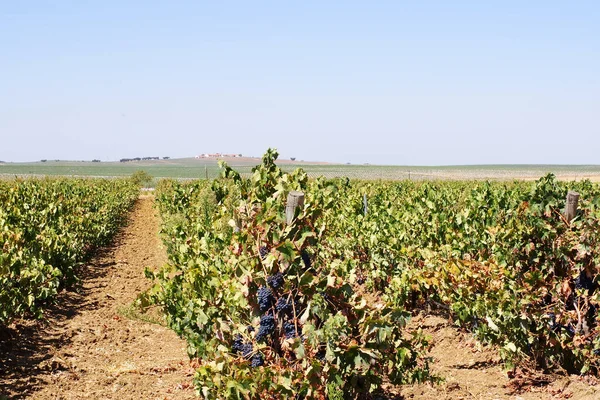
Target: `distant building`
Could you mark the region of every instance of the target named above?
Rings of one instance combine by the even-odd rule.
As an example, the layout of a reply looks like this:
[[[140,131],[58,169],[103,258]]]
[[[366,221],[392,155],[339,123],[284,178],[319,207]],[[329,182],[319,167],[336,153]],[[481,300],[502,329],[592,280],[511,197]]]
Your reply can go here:
[[[219,157],[231,158],[242,157],[242,154],[231,154],[213,153],[202,153],[204,154],[197,155],[196,154],[195,159],[208,158],[221,158]]]

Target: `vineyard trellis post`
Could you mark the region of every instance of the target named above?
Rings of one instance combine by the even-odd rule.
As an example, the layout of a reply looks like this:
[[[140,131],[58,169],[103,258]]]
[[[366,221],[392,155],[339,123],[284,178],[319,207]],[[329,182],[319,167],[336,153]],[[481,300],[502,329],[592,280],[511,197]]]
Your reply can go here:
[[[304,205],[304,200],[305,196],[303,192],[293,191],[288,194],[286,205],[286,220],[288,225],[291,224],[294,217],[296,208],[300,207],[301,209]]]
[[[569,191],[567,195],[566,203],[566,207],[565,214],[566,220],[570,222],[576,215],[578,206],[578,202],[580,195],[578,192],[573,191]]]
[[[365,193],[363,196],[364,215],[366,218],[368,211],[368,205],[367,196]]]

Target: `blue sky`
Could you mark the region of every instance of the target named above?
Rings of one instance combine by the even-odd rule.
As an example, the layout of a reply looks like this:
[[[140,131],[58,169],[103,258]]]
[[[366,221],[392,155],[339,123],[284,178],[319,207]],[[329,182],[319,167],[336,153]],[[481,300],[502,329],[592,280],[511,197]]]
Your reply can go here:
[[[596,1],[253,1],[0,1],[0,160],[9,161],[48,159],[114,159],[141,156],[191,156],[208,151],[260,155],[268,147],[278,147],[282,157],[342,162],[420,165],[516,163],[600,164],[600,2]]]

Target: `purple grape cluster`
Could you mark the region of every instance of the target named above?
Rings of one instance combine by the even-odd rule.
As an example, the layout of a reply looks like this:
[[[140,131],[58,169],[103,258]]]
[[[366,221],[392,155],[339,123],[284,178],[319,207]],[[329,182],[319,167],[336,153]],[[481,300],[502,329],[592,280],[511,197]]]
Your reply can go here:
[[[310,269],[311,267],[311,260],[309,254],[304,250],[302,250],[301,255],[301,257],[306,269]]]
[[[253,347],[252,343],[248,342],[249,343],[244,343],[242,346],[241,352],[243,356],[247,358],[251,355],[253,351]]]
[[[262,342],[275,331],[275,318],[271,315],[263,315],[260,320],[260,324],[258,332],[255,337],[257,342]]]
[[[251,359],[251,366],[254,368],[256,368],[264,365],[264,359],[262,354],[261,353],[257,353],[253,355]]]
[[[270,250],[269,249],[267,246],[261,246],[259,250],[260,259],[264,261]]]
[[[264,286],[261,286],[259,289],[257,294],[259,307],[262,312],[266,312],[267,311],[272,307],[274,300],[271,290]]]
[[[276,290],[282,287],[284,282],[284,278],[282,272],[278,272],[273,275],[268,277],[267,280],[267,284],[275,290]]]
[[[590,302],[589,307],[586,313],[586,318],[593,324],[595,324],[598,313],[597,307],[592,303],[591,304]]]
[[[294,338],[294,337],[298,336],[297,334],[296,327],[294,323],[290,321],[286,321],[283,326],[286,339]]]
[[[583,289],[587,290],[589,295],[591,295],[594,290],[595,290],[597,285],[594,283],[593,279],[589,278],[584,268],[580,272],[579,276],[575,279],[575,288],[578,289]]]
[[[289,299],[285,297],[280,297],[277,301],[276,306],[275,306],[278,313],[282,313],[286,314],[291,312],[293,310],[291,301],[287,300]]]
[[[321,291],[319,292],[323,298],[326,302],[331,302],[332,299],[331,298],[328,293],[324,291]]]
[[[251,342],[244,342],[242,337],[239,333],[234,338],[232,346],[232,349],[234,353],[240,353],[245,357],[247,358],[252,354],[253,350],[253,346]]]
[[[279,340],[279,334],[289,340],[300,336],[301,326],[297,323],[293,314],[294,306],[299,312],[299,299],[283,289],[286,282],[285,275],[279,271],[266,278],[266,284],[258,287],[256,297],[261,316],[259,326],[255,329],[249,325],[246,329],[250,334],[254,333],[254,340],[258,343],[262,343]],[[240,335],[235,338],[233,348],[235,352],[243,354],[245,358],[250,360],[252,367],[258,367],[265,364],[265,355],[252,349],[252,343],[244,343]],[[301,257],[306,268],[311,268],[311,260],[309,254],[302,250]],[[262,245],[259,249],[260,258],[264,261],[270,251],[269,247]],[[283,322],[281,333],[278,327]]]
[[[237,352],[236,353],[241,351],[243,343],[243,339],[241,335],[239,334],[237,334],[234,338],[233,342],[232,347],[233,352]]]
[[[315,354],[316,358],[320,361],[324,361],[326,356],[326,350],[325,346],[320,346],[319,351]]]

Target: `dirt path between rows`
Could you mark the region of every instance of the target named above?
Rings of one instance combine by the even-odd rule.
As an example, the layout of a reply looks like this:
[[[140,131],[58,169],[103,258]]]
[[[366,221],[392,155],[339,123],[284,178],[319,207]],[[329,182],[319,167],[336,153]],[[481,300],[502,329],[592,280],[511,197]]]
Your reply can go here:
[[[45,321],[19,320],[0,336],[0,398],[63,399],[195,399],[192,383],[193,371],[189,364],[184,341],[168,328],[147,320],[161,321],[159,317],[139,313],[131,306],[137,295],[151,284],[144,276],[144,268],[149,267],[155,269],[166,262],[166,254],[158,235],[159,219],[153,205],[153,197],[141,196],[129,217],[128,225],[118,234],[112,246],[102,250],[80,271],[81,285],[79,292],[65,291],[59,295],[58,304],[47,311]]]

